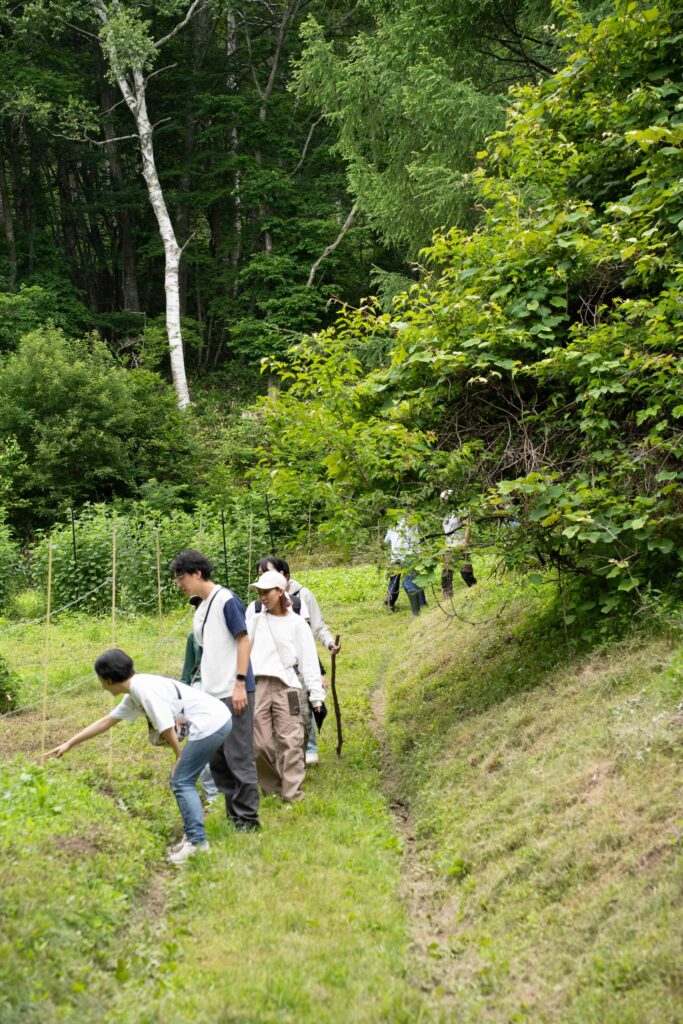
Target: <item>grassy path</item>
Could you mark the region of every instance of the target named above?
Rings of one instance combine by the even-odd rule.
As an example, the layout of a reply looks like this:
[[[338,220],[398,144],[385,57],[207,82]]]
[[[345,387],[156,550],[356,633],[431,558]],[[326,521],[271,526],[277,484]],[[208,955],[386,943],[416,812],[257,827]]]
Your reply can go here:
[[[412,991],[408,980],[408,929],[400,892],[401,846],[381,784],[380,750],[372,729],[370,693],[390,659],[394,639],[411,625],[408,616],[382,616],[375,602],[329,607],[328,618],[342,634],[344,648],[337,664],[345,731],[343,757],[336,759],[333,716],[329,717],[321,739],[321,766],[308,774],[305,803],[287,811],[270,797],[263,802],[263,831],[257,835],[236,835],[217,809],[207,819],[212,852],[175,872],[163,866],[163,846],[178,828],[171,799],[160,787],[167,765],[162,752],[150,751],[140,730],[114,730],[113,773],[108,773],[106,739],[71,752],[71,758],[30,776],[22,791],[38,831],[16,812],[10,824],[25,835],[5,834],[11,866],[3,894],[14,910],[6,966],[3,1020],[100,1021],[110,1024],[229,1024],[337,1024],[344,1021],[401,1024],[426,1019],[421,994]],[[155,642],[153,620],[122,626],[121,646],[147,648],[146,662],[172,673],[186,622],[180,616],[164,649]],[[101,696],[87,685],[50,710],[57,721],[47,729],[50,744],[76,721],[100,713]],[[0,727],[3,750],[36,758],[36,722],[28,714]],[[43,888],[41,928],[34,929],[21,913],[36,905],[34,887],[40,877]],[[96,649],[105,640],[93,625],[92,635],[78,637]],[[56,645],[68,662],[69,625]],[[54,671],[59,688],[74,672],[65,666]],[[89,649],[75,670],[87,672]],[[32,858],[22,856],[29,833]],[[17,767],[5,776],[15,786]]]
[[[346,640],[338,670],[343,702],[345,737],[343,757],[337,761],[333,720],[329,718],[321,742],[321,767],[309,773],[304,804],[286,810],[271,797],[263,801],[263,831],[258,836],[230,833],[219,811],[210,815],[208,829],[213,848],[210,857],[190,863],[170,890],[164,931],[173,941],[174,983],[139,1014],[138,1021],[263,1024],[411,1021],[420,1018],[419,1001],[406,982],[406,920],[398,897],[400,862],[399,845],[381,788],[378,746],[372,734],[368,693],[387,658],[392,637],[386,626],[401,628],[360,607],[334,618]],[[111,1020],[127,1020],[126,993],[119,1009],[112,1010]]]

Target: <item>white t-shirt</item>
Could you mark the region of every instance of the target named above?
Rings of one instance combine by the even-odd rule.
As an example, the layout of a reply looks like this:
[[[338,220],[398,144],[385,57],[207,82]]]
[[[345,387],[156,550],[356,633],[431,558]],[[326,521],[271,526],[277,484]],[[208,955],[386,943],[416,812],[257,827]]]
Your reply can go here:
[[[301,689],[300,674],[312,703],[325,701],[325,693],[320,680],[320,668],[313,635],[307,622],[290,610],[284,615],[272,615],[264,611],[253,614],[249,621],[249,635],[252,642],[251,661],[255,676],[271,676],[282,680],[287,686]],[[299,675],[295,669],[296,664]]]
[[[189,741],[198,740],[210,736],[231,719],[230,712],[225,704],[196,687],[191,687],[163,676],[136,673],[132,678],[129,692],[115,708],[109,713],[111,717],[132,722],[145,715],[160,733],[178,723],[189,725]]]
[[[463,547],[465,532],[462,526],[462,522],[459,516],[455,514],[449,514],[443,518],[443,529],[446,536],[445,542],[447,547]]]
[[[419,537],[416,528],[409,526],[405,519],[401,519],[394,529],[389,529],[386,534],[384,540],[384,544],[390,544],[392,561],[399,563],[403,561],[408,555],[417,551],[419,541]]]

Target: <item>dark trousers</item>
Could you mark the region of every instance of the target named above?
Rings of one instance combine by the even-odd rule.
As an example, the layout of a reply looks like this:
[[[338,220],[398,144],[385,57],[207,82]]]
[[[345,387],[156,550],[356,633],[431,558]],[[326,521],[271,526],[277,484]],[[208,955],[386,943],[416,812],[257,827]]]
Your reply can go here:
[[[247,694],[248,700],[247,708],[239,715],[232,715],[232,730],[210,761],[211,773],[218,789],[225,796],[227,816],[238,826],[252,827],[258,825],[259,795],[257,772],[253,741],[253,731],[255,696],[253,692]],[[222,700],[233,714],[232,698]]]
[[[399,595],[399,591],[402,574],[398,573],[390,576],[386,597],[386,603],[390,608],[394,606]],[[419,602],[420,606],[426,605],[426,598],[423,589],[416,586],[414,582],[414,573],[408,571],[403,578],[403,587],[406,594],[417,593],[419,596]]]

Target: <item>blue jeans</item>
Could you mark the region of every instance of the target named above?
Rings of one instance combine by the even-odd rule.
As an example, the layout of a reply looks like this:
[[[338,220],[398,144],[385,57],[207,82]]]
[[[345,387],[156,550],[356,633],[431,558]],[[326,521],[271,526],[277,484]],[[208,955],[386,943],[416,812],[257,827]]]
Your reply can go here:
[[[205,798],[209,800],[218,795],[219,791],[213,779],[208,762],[199,777],[199,783],[204,793]]]
[[[222,727],[206,738],[187,742],[177,762],[171,784],[184,824],[185,834],[192,844],[197,845],[206,841],[206,837],[201,800],[195,784],[204,767],[229,734],[232,727],[231,719]]]
[[[310,729],[308,735],[306,750],[306,753],[310,753],[317,752],[318,748],[317,739],[317,733],[315,719],[312,714],[311,717]]]

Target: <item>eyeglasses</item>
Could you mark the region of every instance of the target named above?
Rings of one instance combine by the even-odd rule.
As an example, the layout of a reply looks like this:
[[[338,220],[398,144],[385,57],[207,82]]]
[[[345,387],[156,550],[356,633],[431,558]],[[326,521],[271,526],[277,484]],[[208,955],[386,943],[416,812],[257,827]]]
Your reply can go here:
[[[183,578],[186,574],[186,572],[175,572],[174,574],[174,578],[177,582],[178,581]]]

